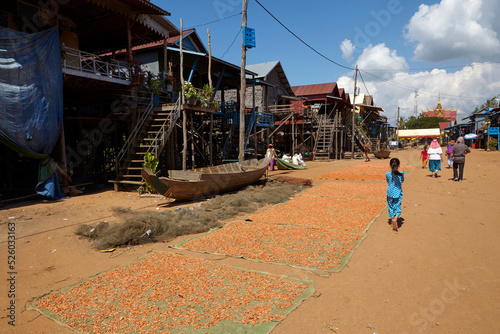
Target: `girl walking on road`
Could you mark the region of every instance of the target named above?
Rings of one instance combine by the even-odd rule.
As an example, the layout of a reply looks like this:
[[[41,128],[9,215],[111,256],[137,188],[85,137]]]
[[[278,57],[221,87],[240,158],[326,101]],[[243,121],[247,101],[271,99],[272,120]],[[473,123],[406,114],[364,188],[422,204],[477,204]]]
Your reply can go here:
[[[401,207],[403,194],[402,185],[404,181],[404,174],[398,170],[400,166],[400,161],[396,158],[392,158],[390,161],[390,165],[391,171],[386,173],[386,180],[388,184],[387,193],[386,192],[389,217],[391,220],[391,224],[394,231],[398,231],[398,225],[397,220],[401,214]]]
[[[429,156],[429,169],[432,174],[432,177],[437,177],[438,173],[441,169],[442,156],[443,152],[440,146],[440,145],[436,139],[434,139],[431,143],[429,148],[427,152]]]
[[[422,167],[423,169],[427,167],[428,157],[427,150],[427,146],[426,144],[421,152],[421,156],[420,156],[422,163]]]

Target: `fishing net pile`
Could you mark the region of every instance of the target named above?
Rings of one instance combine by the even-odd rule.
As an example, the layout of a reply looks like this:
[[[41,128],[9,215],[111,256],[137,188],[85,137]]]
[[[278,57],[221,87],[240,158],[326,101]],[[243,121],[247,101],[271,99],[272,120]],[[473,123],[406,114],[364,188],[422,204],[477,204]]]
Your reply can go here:
[[[142,244],[161,241],[167,241],[179,236],[205,232],[222,225],[221,221],[227,220],[242,214],[250,213],[265,205],[270,205],[285,202],[305,188],[304,183],[308,184],[307,179],[299,180],[292,178],[264,181],[260,184],[249,186],[238,192],[216,196],[193,206],[181,207],[173,211],[134,211],[127,208],[117,207],[112,209],[113,213],[121,222],[114,223],[102,222],[93,225],[83,224],[78,227],[75,234],[86,237],[93,241],[93,246],[101,250],[115,247]]]

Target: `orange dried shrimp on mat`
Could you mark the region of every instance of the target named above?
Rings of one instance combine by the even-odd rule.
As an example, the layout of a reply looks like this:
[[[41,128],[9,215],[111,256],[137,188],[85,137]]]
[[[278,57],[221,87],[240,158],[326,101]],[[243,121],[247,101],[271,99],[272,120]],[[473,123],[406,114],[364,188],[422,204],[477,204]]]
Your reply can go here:
[[[83,333],[171,333],[198,332],[203,333],[252,332],[268,332],[294,308],[313,293],[312,283],[243,270],[205,260],[191,258],[173,254],[153,253],[140,261],[120,267],[88,280],[71,288],[44,296],[33,302],[34,307],[39,309],[45,314]]]
[[[309,228],[294,226],[247,222],[235,222],[206,235],[186,242],[180,245],[181,248],[227,255],[274,263],[279,263],[302,267],[335,271],[341,269],[348,259],[351,253],[365,234]]]
[[[316,178],[322,179],[341,180],[351,180],[368,181],[381,180],[385,180],[385,175],[374,175],[358,174],[354,174],[338,173],[338,171],[334,172],[333,172],[320,175],[315,177]]]
[[[282,205],[279,205],[250,217],[250,219],[256,222],[263,222],[275,224],[283,224],[303,226],[314,228],[319,228],[329,230],[337,230],[358,232],[365,231],[369,223],[386,207],[385,201],[373,200],[349,199],[306,196],[300,196]]]
[[[325,183],[307,190],[300,194],[303,196],[307,195],[314,196],[337,197],[350,198],[360,198],[373,199],[386,200],[386,196],[387,184],[378,182],[376,183],[346,182],[325,182]]]

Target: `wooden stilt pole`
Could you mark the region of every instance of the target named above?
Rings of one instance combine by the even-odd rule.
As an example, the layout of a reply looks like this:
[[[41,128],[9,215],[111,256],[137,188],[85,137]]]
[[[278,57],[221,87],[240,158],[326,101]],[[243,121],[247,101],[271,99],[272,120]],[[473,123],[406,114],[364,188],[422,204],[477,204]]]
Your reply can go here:
[[[213,166],[213,112],[210,116],[210,120],[209,141],[209,150],[210,158],[209,156],[210,165]],[[211,53],[211,44],[210,31],[208,27],[207,29],[208,46],[209,54],[208,75],[208,82],[210,87],[212,87],[211,68],[211,62],[212,58]]]
[[[180,28],[181,32],[180,41],[180,68],[181,90],[181,102],[183,119],[182,123],[183,133],[183,140],[182,163],[182,170],[186,170],[187,150],[187,127],[186,123],[187,121],[187,117],[185,108],[184,87],[183,64],[183,53],[182,49],[183,33],[183,21],[181,17],[180,22]]]

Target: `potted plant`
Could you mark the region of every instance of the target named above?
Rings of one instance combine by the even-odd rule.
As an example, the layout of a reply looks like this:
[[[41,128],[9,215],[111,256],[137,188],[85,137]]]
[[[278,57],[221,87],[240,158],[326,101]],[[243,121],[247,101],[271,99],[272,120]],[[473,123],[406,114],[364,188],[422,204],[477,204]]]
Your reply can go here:
[[[133,55],[128,55],[128,61],[130,65],[131,71],[131,77],[132,83],[138,84],[142,84],[142,86],[145,82],[145,72],[142,68],[142,62],[141,62],[133,57]]]
[[[205,84],[198,98],[202,105],[203,106],[207,108],[211,105],[214,88],[208,84]]]
[[[162,88],[162,84],[160,80],[158,79],[152,79],[150,82],[150,88],[153,95],[153,104],[155,105],[159,105],[159,96],[161,92]]]
[[[175,78],[174,77],[170,75],[166,75],[165,80],[165,85],[166,91],[171,92],[173,91],[173,86],[175,82]]]
[[[494,139],[490,139],[489,143],[488,141],[488,146],[491,151],[497,150],[498,146],[498,141]]]
[[[193,86],[190,82],[186,82],[184,85],[184,96],[187,101],[186,103],[191,104],[196,104],[196,100],[198,99],[198,95],[195,88]]]

